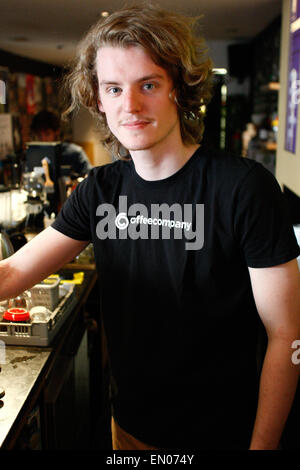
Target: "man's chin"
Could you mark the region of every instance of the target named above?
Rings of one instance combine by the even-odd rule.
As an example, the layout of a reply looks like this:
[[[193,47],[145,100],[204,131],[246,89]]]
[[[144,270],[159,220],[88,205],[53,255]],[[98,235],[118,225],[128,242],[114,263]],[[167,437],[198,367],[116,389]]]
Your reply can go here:
[[[153,147],[153,143],[135,143],[125,142],[123,143],[121,142],[124,148],[126,148],[129,152],[133,152],[144,151],[151,149]]]

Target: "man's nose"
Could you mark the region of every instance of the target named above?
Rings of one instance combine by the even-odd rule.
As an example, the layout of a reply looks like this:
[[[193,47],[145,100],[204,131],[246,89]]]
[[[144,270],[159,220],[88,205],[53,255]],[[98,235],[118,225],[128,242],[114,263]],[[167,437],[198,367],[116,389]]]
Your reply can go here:
[[[135,113],[140,111],[142,106],[142,100],[140,95],[137,90],[131,89],[129,89],[124,92],[123,96],[124,102],[123,100],[124,111],[130,113]]]

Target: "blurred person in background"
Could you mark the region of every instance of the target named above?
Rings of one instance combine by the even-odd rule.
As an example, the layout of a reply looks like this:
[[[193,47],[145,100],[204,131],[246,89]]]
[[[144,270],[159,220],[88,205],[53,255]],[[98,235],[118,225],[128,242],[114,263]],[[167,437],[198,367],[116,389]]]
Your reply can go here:
[[[42,110],[34,116],[31,125],[31,132],[34,139],[43,142],[51,142],[60,141],[61,137],[61,131],[60,122],[57,116],[53,112],[46,110]],[[61,145],[62,148],[60,165],[68,165],[72,167],[72,172],[80,176],[85,176],[91,170],[92,166],[84,150],[78,145],[68,142],[62,142]]]

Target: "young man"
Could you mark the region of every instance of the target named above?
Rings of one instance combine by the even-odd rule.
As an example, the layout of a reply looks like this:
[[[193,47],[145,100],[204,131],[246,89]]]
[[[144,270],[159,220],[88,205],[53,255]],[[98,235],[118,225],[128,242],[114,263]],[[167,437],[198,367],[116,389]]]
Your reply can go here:
[[[292,362],[292,342],[300,337],[300,297],[299,272],[296,259],[300,251],[288,220],[280,189],[271,174],[255,162],[242,158],[208,152],[200,146],[203,129],[200,105],[209,101],[211,66],[204,54],[204,45],[196,43],[187,20],[149,5],[125,9],[96,24],[82,42],[74,69],[68,79],[72,100],[69,113],[81,103],[97,115],[101,125],[104,142],[116,153],[122,147],[128,150],[131,158],[93,169],[67,201],[52,227],[48,228],[13,256],[0,264],[1,296],[8,297],[29,287],[70,260],[91,241],[94,245],[101,295],[101,306],[108,347],[111,375],[112,424],[114,449],[277,449],[295,392],[299,371]],[[260,382],[256,364],[256,348],[259,319],[263,322],[269,337]]]
[[[34,138],[42,142],[52,142],[59,141],[61,131],[58,117],[53,112],[46,110],[42,110],[34,116],[31,125],[31,131]],[[61,147],[61,164],[71,166],[73,172],[80,176],[85,176],[92,167],[86,154],[80,146],[69,142],[62,142]]]

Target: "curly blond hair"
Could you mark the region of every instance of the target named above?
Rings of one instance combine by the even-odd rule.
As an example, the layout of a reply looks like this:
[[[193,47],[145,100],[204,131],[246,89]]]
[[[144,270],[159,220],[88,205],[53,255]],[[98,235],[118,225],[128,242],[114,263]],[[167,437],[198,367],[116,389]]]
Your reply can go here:
[[[82,105],[97,117],[102,142],[115,156],[119,156],[122,146],[108,127],[105,114],[98,111],[98,83],[96,69],[96,57],[98,49],[105,46],[127,47],[134,45],[139,45],[145,49],[155,64],[165,69],[173,81],[176,94],[176,102],[178,107],[182,140],[186,145],[200,143],[204,130],[202,106],[207,105],[211,97],[212,81],[212,63],[207,54],[206,46],[203,37],[197,37],[194,31],[195,20],[176,13],[167,11],[158,6],[147,2],[123,8],[93,25],[79,45],[77,55],[70,71],[64,79],[64,90],[70,100],[69,105],[63,114],[64,118]]]

